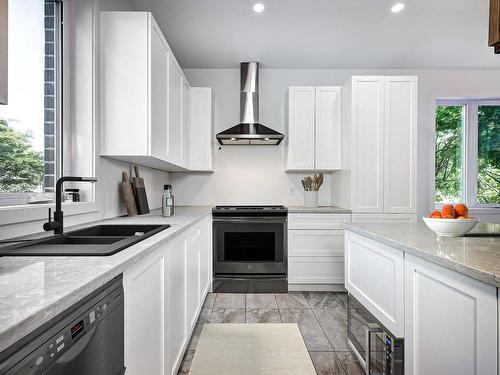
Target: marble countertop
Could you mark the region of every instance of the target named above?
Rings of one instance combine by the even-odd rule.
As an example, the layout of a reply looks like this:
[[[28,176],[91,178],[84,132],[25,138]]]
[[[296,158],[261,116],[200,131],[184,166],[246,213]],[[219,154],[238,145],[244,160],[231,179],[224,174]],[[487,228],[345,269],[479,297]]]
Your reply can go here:
[[[470,233],[476,235],[481,233],[497,235],[494,236],[439,237],[423,223],[413,224],[395,224],[367,223],[365,224],[344,224],[345,229],[430,261],[484,282],[494,286],[500,288],[500,224],[479,223]]]
[[[351,210],[333,206],[320,206],[311,208],[302,206],[287,206],[289,214],[290,213],[340,213],[347,214],[351,213]]]
[[[0,257],[0,352],[31,332],[116,276],[151,253],[160,246],[203,218],[211,214],[212,207],[176,207],[174,217],[162,217],[157,209],[148,215],[115,218],[65,229],[70,230],[102,223],[111,224],[170,224],[171,227],[111,256],[77,257],[62,256],[58,257]]]

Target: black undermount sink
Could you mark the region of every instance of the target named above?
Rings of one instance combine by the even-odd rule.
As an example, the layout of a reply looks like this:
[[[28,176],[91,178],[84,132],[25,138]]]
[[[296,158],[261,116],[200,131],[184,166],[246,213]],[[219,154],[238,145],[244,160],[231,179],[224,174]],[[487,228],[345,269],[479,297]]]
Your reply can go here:
[[[78,230],[71,231],[62,235],[47,237],[30,241],[17,243],[6,247],[0,248],[0,256],[107,256],[112,255],[157,233],[170,227],[170,225],[116,225],[108,224],[106,225],[98,225]]]

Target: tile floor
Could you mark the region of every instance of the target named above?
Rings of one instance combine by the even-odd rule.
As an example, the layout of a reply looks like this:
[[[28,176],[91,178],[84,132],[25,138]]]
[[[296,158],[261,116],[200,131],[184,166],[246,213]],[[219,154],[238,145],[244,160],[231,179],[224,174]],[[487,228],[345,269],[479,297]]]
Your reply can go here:
[[[290,292],[285,294],[209,294],[206,299],[178,374],[188,374],[190,365],[194,355],[199,337],[204,323],[297,323],[301,332],[318,375],[360,375],[364,374],[355,356],[350,350],[347,344],[346,334],[347,320],[346,309],[347,293],[319,292]]]

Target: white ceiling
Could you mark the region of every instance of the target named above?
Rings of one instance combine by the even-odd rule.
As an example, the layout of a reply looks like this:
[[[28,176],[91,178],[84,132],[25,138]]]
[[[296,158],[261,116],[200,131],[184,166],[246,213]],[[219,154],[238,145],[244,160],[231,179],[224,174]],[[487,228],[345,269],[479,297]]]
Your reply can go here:
[[[487,46],[489,0],[400,0],[406,3],[406,8],[400,14],[391,14],[390,8],[394,1],[388,0],[261,0],[266,6],[266,10],[260,15],[253,12],[251,8],[255,1],[247,0],[131,0],[135,9],[151,11],[165,34],[170,45],[183,68],[237,68],[239,62],[249,60],[260,61],[265,68],[349,68],[353,69],[416,68],[500,68],[500,55],[494,55],[493,50]]]

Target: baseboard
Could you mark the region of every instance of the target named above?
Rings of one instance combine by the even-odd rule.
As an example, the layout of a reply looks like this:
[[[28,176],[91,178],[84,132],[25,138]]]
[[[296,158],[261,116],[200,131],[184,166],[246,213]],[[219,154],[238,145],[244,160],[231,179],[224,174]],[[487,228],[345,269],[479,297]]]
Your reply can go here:
[[[288,290],[291,291],[324,291],[343,292],[347,292],[344,285],[342,284],[289,284],[288,286]]]

